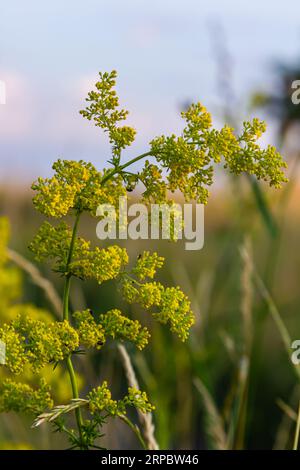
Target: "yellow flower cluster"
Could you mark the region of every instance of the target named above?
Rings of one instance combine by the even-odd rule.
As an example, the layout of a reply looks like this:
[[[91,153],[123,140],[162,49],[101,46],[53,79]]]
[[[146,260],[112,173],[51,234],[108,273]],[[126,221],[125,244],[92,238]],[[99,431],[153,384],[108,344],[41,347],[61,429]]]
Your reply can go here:
[[[191,308],[190,302],[186,295],[181,290],[179,287],[169,287],[164,290],[162,294],[158,312],[153,313],[153,317],[163,324],[169,323],[171,331],[175,333],[184,342],[188,337],[190,328],[195,322],[195,318]]]
[[[113,89],[116,83],[117,72],[114,70],[110,73],[99,73],[100,79],[95,85],[96,90],[89,93],[86,101],[91,104],[84,110],[80,110],[80,114],[89,120],[94,120],[96,126],[102,128],[106,132],[108,132],[109,140],[112,145],[113,160],[117,163],[119,162],[121,151],[128,146],[134,141],[136,132],[134,128],[127,126],[118,126],[118,123],[126,119],[129,112],[123,109],[118,110],[119,104],[119,100],[115,90]]]
[[[78,334],[75,329],[71,327],[67,321],[48,323],[28,317],[19,315],[16,319],[0,328],[0,338],[6,345],[6,366],[12,372],[17,374],[22,372],[26,364],[30,365],[34,371],[38,371],[46,365],[52,362],[55,363],[64,360],[67,356],[78,348],[79,342]]]
[[[132,406],[144,413],[151,412],[155,408],[149,401],[146,393],[134,388],[128,388],[128,394],[121,400],[113,400],[107,383],[105,380],[102,385],[94,389],[88,394],[87,398],[89,401],[89,409],[92,414],[104,412],[111,416],[125,415],[127,406]]]
[[[165,324],[169,323],[171,331],[175,333],[184,342],[188,337],[190,328],[194,324],[195,320],[194,313],[192,312],[190,302],[186,295],[181,291],[179,287],[169,287],[165,288],[162,284],[155,282],[150,282],[142,284],[137,283],[133,280],[126,278],[122,283],[122,293],[125,299],[130,303],[138,303],[144,308],[149,309],[156,306],[159,310],[158,312],[152,312],[153,317],[161,323]]]
[[[99,284],[105,281],[116,278],[125,265],[128,263],[128,257],[126,249],[115,246],[110,246],[107,248],[99,248],[91,249],[89,242],[80,237],[76,237],[73,253],[72,262],[68,263],[68,257],[72,236],[71,229],[63,222],[56,226],[44,221],[28,248],[35,254],[36,259],[40,261],[47,260],[54,260],[53,270],[66,274],[71,274],[81,279],[96,279]]]
[[[142,171],[135,175],[129,172],[123,172],[123,167],[119,165],[121,148],[131,144],[134,138],[134,130],[126,127],[122,128],[117,128],[117,122],[126,118],[128,111],[118,110],[119,101],[114,88],[116,81],[116,72],[100,74],[100,80],[96,85],[97,91],[92,91],[86,100],[92,104],[80,113],[110,134],[110,142],[114,144],[112,162],[115,168],[114,175],[121,174],[125,183],[130,187],[130,179],[136,186],[138,179],[144,184],[145,188],[143,195],[144,200],[152,202],[166,202],[168,191],[181,191],[187,200],[195,200],[202,203],[206,203],[209,195],[208,188],[213,183],[214,163],[224,163],[224,167],[236,174],[246,173],[255,175],[259,179],[267,180],[271,186],[280,187],[286,180],[282,170],[286,165],[281,156],[272,145],[263,150],[256,142],[266,130],[265,123],[255,118],[252,122],[245,122],[240,136],[236,136],[233,129],[226,125],[220,130],[213,129],[211,116],[201,103],[192,104],[182,115],[185,125],[181,136],[172,135],[168,136],[160,136],[150,141],[150,150],[145,154],[155,158],[157,164],[151,163],[147,160]],[[166,172],[166,179],[161,175]]]
[[[263,150],[256,142],[266,128],[265,123],[255,119],[251,122],[244,122],[244,127],[242,135],[238,138],[233,137],[233,129],[227,130],[230,135],[232,149],[225,159],[226,162],[225,167],[229,168],[230,172],[237,174],[246,173],[254,175],[258,178],[269,182],[270,186],[281,188],[283,182],[289,181],[284,176],[281,168],[286,168],[287,164],[283,162],[280,154],[274,146],[269,145]]]
[[[148,309],[153,306],[159,306],[161,302],[162,294],[164,289],[163,287],[160,283],[156,282],[147,282],[143,284],[139,287],[138,294],[138,301],[141,305],[143,308]]]
[[[89,408],[91,413],[93,414],[97,412],[101,412],[104,411],[111,416],[116,416],[118,412],[118,402],[112,399],[111,391],[109,390],[108,385],[106,381],[104,381],[101,386],[100,386],[90,391],[87,397],[89,401]]]
[[[132,406],[138,409],[144,413],[148,413],[153,411],[155,408],[149,401],[146,392],[144,392],[135,388],[129,386],[128,390],[128,394],[124,397],[123,402],[125,406]]]
[[[160,167],[151,167],[148,161],[140,175],[140,179],[145,185],[144,197],[149,200],[155,199],[155,193],[159,194],[159,199],[167,197],[166,191],[180,190],[187,200],[194,200],[206,204],[209,193],[207,188],[213,183],[213,163],[220,163],[224,158],[224,167],[236,174],[247,173],[269,182],[270,186],[280,187],[283,183],[287,181],[282,170],[287,166],[278,152],[272,145],[263,150],[256,142],[266,130],[265,123],[255,118],[252,122],[245,122],[240,136],[235,136],[233,129],[225,125],[221,130],[211,129],[212,123],[210,115],[202,105],[193,103],[188,110],[181,115],[187,122],[181,137],[175,135],[158,137],[150,142],[151,149],[150,153],[155,156],[158,163],[167,170],[167,184],[163,183]]]
[[[96,315],[96,320],[90,310],[78,311],[73,314],[76,324],[80,345],[84,346],[88,348],[94,347],[99,349],[105,344],[107,337],[124,341],[129,341],[136,345],[138,349],[142,349],[147,345],[150,335],[147,328],[143,328],[137,320],[132,320],[125,316],[118,309],[113,309],[104,314]]]
[[[32,200],[37,210],[48,217],[52,217],[59,218],[65,216],[72,209],[78,212],[86,211],[95,216],[98,205],[106,203],[118,206],[119,197],[126,195],[126,191],[122,183],[122,179],[119,175],[110,180],[103,186],[102,181],[106,173],[100,172],[90,163],[64,160],[59,160],[52,165],[55,172],[53,178],[40,178],[32,185],[32,189],[37,192]]]
[[[100,349],[104,344],[106,340],[105,336],[105,332],[104,328],[100,325],[96,323],[90,310],[85,310],[83,311],[78,311],[73,314],[77,326],[77,330],[79,337],[80,344],[88,348],[96,347],[96,349]]]
[[[186,200],[195,200],[200,203],[207,203],[208,191],[206,187],[212,184],[213,169],[208,156],[203,150],[198,148],[183,137],[177,137],[175,134],[168,137],[162,136],[155,139],[150,143],[151,147],[151,153],[155,156],[157,161],[163,168],[167,169],[167,182],[166,189],[172,192],[178,190],[182,192]],[[150,194],[151,198],[155,198],[155,193],[154,195],[151,190]],[[158,186],[152,180],[151,186]],[[147,188],[147,192],[149,197],[149,188]],[[165,194],[165,199],[167,198],[167,194]]]
[[[0,240],[1,252],[5,256],[1,256],[0,269],[0,316],[1,322],[8,322],[20,315],[33,319],[51,322],[53,318],[49,311],[38,308],[30,304],[21,304],[17,302],[22,293],[22,277],[19,269],[9,265],[5,252],[9,233],[9,224],[7,219],[0,217]],[[7,342],[6,346],[7,354],[7,360],[10,366],[10,370],[6,367],[0,367],[1,381],[2,383],[12,371],[17,373],[21,382],[26,383],[30,386],[35,388],[39,385],[39,381],[41,377],[45,378],[52,388],[54,397],[60,401],[63,401],[69,398],[69,386],[66,377],[66,373],[62,366],[57,366],[53,372],[53,364],[46,365],[38,374],[29,367],[26,360],[24,360],[24,349],[19,335],[8,324],[2,328],[6,331]],[[82,384],[82,378],[78,376],[79,383]]]
[[[37,415],[46,409],[53,407],[53,401],[50,394],[50,389],[43,379],[41,379],[39,389],[35,390],[27,384],[17,383],[9,379],[5,379],[0,386],[0,412],[7,412],[11,411],[29,413]]]
[[[155,276],[157,268],[162,267],[164,259],[155,253],[146,252],[139,256],[134,267],[132,268],[131,273],[124,273],[121,279],[121,291],[125,300],[131,304],[137,303],[147,310],[153,308],[157,311],[152,312],[153,317],[161,323],[170,325],[170,329],[184,342],[188,337],[190,328],[194,324],[195,320],[194,314],[191,309],[191,305],[189,300],[179,287],[164,287],[160,282],[141,282],[148,278],[152,279]]]
[[[209,195],[208,188],[213,183],[213,164],[224,162],[224,167],[236,174],[246,173],[255,175],[259,179],[267,180],[271,186],[280,187],[286,179],[282,170],[286,165],[281,156],[272,145],[263,150],[256,142],[266,130],[265,123],[255,118],[252,122],[245,122],[240,136],[235,135],[233,129],[225,125],[221,130],[213,129],[211,116],[201,103],[192,104],[182,115],[185,125],[181,136],[171,135],[157,137],[150,142],[150,150],[147,154],[155,158],[158,164],[151,163],[147,160],[143,169],[136,175],[124,173],[119,165],[121,149],[131,144],[134,138],[135,131],[129,127],[117,128],[117,122],[126,118],[128,111],[118,110],[119,101],[114,88],[116,81],[116,72],[100,74],[100,81],[96,83],[96,90],[89,93],[87,100],[92,104],[80,113],[89,120],[94,120],[95,124],[109,133],[110,141],[113,145],[113,157],[111,162],[118,170],[114,174],[121,174],[126,184],[132,179],[134,187],[139,179],[144,184],[145,188],[143,195],[144,200],[152,202],[163,202],[167,200],[167,192],[181,191],[187,200],[195,200],[202,203],[206,203]],[[163,169],[166,173],[167,179],[162,177]]]
[[[139,303],[143,307],[147,309],[155,305],[158,306],[161,301],[161,295],[163,291],[163,287],[160,283],[156,282],[148,282],[141,284],[136,283],[134,280],[130,280],[129,278],[125,278],[121,283],[123,298],[124,296],[125,300],[131,304],[135,303]]]
[[[24,340],[14,328],[12,324],[4,324],[0,329],[0,340],[5,344],[6,352],[5,364],[9,371],[15,374],[19,374],[22,372],[27,361],[25,349]]]
[[[62,222],[55,226],[54,226],[48,222],[44,222],[40,227],[37,233],[29,246],[29,248],[34,254],[37,261],[55,260],[54,270],[65,272],[66,265],[72,237],[72,231],[66,223]],[[88,255],[90,248],[90,243],[79,237],[77,237],[75,241],[74,250],[74,259],[78,258],[80,259],[85,257]]]
[[[99,284],[105,281],[116,278],[119,275],[123,268],[128,262],[128,257],[126,249],[115,245],[107,248],[101,248],[97,247],[93,250],[90,251],[86,257],[77,261],[76,260],[69,264],[70,272],[81,279],[96,279]]]
[[[114,309],[104,314],[97,315],[95,320],[90,310],[86,310],[79,312],[75,312],[73,316],[76,322],[80,344],[88,348],[94,347],[99,350],[105,343],[107,337],[109,337],[123,341],[129,341],[136,345],[137,349],[142,349],[147,345],[150,335],[147,328],[143,328],[137,320],[132,320],[123,315],[120,310]]]
[[[143,199],[145,202],[158,203],[158,204],[166,202],[168,188],[167,184],[164,180],[162,174],[162,170],[156,165],[146,160],[143,168],[138,175],[139,180],[141,181],[145,188],[143,192]]]
[[[156,271],[162,267],[164,262],[164,258],[159,256],[156,252],[151,253],[148,251],[144,251],[138,258],[136,265],[133,269],[132,272],[136,275],[139,280],[143,280],[147,278],[153,279],[156,273]]]
[[[120,310],[116,309],[113,309],[99,316],[99,321],[101,325],[105,331],[105,335],[110,337],[114,339],[125,340],[132,342],[136,345],[138,349],[142,350],[148,343],[150,335],[146,327],[142,327],[138,320],[132,320],[122,314]]]

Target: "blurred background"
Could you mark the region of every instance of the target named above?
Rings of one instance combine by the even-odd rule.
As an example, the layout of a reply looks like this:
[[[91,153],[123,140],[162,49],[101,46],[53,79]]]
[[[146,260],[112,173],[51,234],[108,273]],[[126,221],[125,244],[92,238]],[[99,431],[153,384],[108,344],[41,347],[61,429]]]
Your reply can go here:
[[[298,244],[300,235],[299,206],[300,107],[291,103],[292,81],[300,78],[300,10],[297,0],[288,0],[276,6],[272,1],[243,3],[236,0],[201,2],[195,0],[142,3],[136,0],[41,2],[30,0],[22,3],[12,0],[1,4],[0,25],[0,80],[6,83],[6,105],[0,105],[0,214],[8,217],[11,224],[10,247],[31,260],[27,247],[41,221],[32,206],[30,183],[39,176],[50,176],[52,162],[58,158],[87,160],[102,168],[111,153],[106,137],[78,114],[86,95],[97,79],[98,71],[116,69],[119,75],[117,88],[122,106],[130,110],[129,123],[138,129],[137,139],[130,151],[133,155],[144,152],[153,136],[181,131],[180,111],[193,101],[201,101],[212,114],[217,128],[227,122],[238,129],[244,120],[256,116],[267,120],[268,129],[261,144],[276,144],[288,162],[289,183],[280,191],[271,190],[243,176],[234,179],[219,171],[205,214],[205,246],[200,252],[187,252],[182,243],[156,242],[126,242],[129,253],[134,257],[143,249],[156,250],[166,257],[166,264],[160,275],[165,284],[179,284],[191,299],[198,320],[187,343],[181,344],[163,327],[144,319],[151,329],[153,341],[144,353],[128,348],[139,381],[157,407],[154,415],[156,439],[162,449],[208,449],[212,448],[283,449],[292,447],[299,396],[299,370],[291,363],[289,342],[300,338],[299,304],[300,254]],[[126,387],[126,378],[114,343],[90,357],[92,366],[78,358],[83,390],[107,378],[117,397]],[[0,448],[54,448],[68,446],[44,429],[41,433],[29,429],[30,421],[12,414],[0,416]],[[112,282],[101,286],[77,282],[72,291],[72,305],[76,308],[90,307],[102,311],[121,305]],[[16,282],[23,286],[17,300],[52,310],[43,292],[21,269]],[[110,448],[137,448],[136,440],[120,423],[109,422],[104,443]],[[83,230],[96,243],[95,220],[87,219]],[[61,293],[62,283],[43,266],[38,266]],[[68,386],[57,385],[57,397],[62,403],[68,399]],[[144,313],[131,308],[129,314],[140,318]],[[0,303],[0,322],[6,318]]]

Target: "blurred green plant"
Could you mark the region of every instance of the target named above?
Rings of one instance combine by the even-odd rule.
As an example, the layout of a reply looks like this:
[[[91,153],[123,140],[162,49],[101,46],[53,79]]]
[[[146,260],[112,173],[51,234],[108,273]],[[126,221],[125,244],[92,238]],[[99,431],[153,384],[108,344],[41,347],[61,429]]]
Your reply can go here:
[[[144,414],[154,410],[144,393],[132,386],[121,400],[114,400],[106,382],[89,391],[84,399],[79,396],[78,378],[73,365],[73,357],[91,348],[102,350],[108,338],[131,342],[140,350],[146,346],[151,333],[139,321],[130,319],[118,309],[111,309],[105,313],[95,314],[90,309],[70,313],[70,291],[72,278],[83,280],[95,279],[100,284],[109,280],[116,280],[125,301],[139,305],[151,312],[154,319],[163,324],[169,324],[170,330],[182,340],[186,340],[194,319],[189,300],[179,287],[166,287],[152,279],[164,260],[155,253],[145,252],[137,258],[133,268],[125,269],[129,261],[127,251],[116,244],[107,248],[92,247],[90,242],[78,236],[79,223],[83,213],[95,216],[100,203],[108,203],[118,207],[119,198],[140,183],[144,185],[143,200],[148,203],[172,203],[175,191],[179,190],[187,200],[206,203],[209,195],[208,188],[213,183],[213,165],[223,163],[224,167],[236,175],[244,173],[255,176],[278,188],[287,181],[282,170],[287,166],[274,147],[261,148],[256,142],[265,130],[265,124],[257,119],[244,123],[241,135],[236,137],[233,129],[226,125],[220,130],[213,129],[210,115],[200,103],[191,105],[182,115],[185,125],[181,136],[162,136],[152,140],[146,152],[125,162],[121,162],[122,151],[133,143],[135,135],[134,128],[119,125],[129,112],[119,109],[119,101],[114,89],[116,76],[114,72],[101,74],[95,90],[89,93],[87,100],[89,104],[80,114],[107,132],[112,146],[111,169],[97,170],[91,163],[60,160],[53,164],[54,174],[52,178],[39,178],[31,187],[36,193],[33,199],[34,206],[43,215],[57,219],[70,215],[75,218],[72,229],[65,222],[54,224],[44,222],[29,247],[38,261],[48,261],[54,271],[64,278],[64,289],[61,321],[54,321],[22,312],[0,327],[0,339],[6,343],[6,368],[14,375],[23,373],[27,368],[36,374],[50,365],[66,364],[72,391],[72,401],[64,405],[54,405],[49,384],[43,379],[39,389],[32,389],[28,384],[7,379],[1,385],[0,411],[30,412],[35,415],[34,427],[46,421],[52,423],[54,430],[67,434],[72,448],[86,449],[99,447],[98,440],[102,435],[103,426],[109,417],[118,417],[131,427],[145,448],[146,444],[139,429],[131,421],[127,413],[127,407],[132,406]],[[148,157],[142,170],[134,173],[128,170],[132,164]],[[77,432],[69,424],[68,415],[75,412]],[[5,264],[5,235],[1,257]],[[149,158],[156,159],[156,164],[150,163]]]

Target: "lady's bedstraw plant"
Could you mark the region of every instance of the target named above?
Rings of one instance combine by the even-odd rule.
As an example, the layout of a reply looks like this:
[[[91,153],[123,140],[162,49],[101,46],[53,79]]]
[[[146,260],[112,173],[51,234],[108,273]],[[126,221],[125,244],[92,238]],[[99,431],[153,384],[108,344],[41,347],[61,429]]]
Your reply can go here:
[[[10,379],[2,383],[0,403],[1,411],[27,411],[36,414],[36,425],[48,420],[58,430],[67,434],[74,448],[87,449],[97,446],[96,442],[101,433],[101,427],[108,417],[119,417],[129,424],[143,443],[141,435],[125,413],[130,406],[147,413],[154,409],[144,392],[130,388],[124,398],[117,401],[113,398],[106,382],[93,389],[83,398],[79,396],[77,375],[73,366],[73,356],[87,348],[104,349],[108,337],[120,341],[129,341],[141,350],[147,345],[151,334],[139,321],[130,319],[117,308],[105,312],[100,308],[95,314],[89,310],[70,312],[69,299],[72,278],[76,277],[82,280],[95,279],[99,284],[114,279],[126,301],[139,304],[158,321],[169,326],[172,332],[185,341],[194,322],[189,300],[179,287],[166,287],[153,279],[165,260],[156,253],[143,252],[129,271],[127,250],[115,245],[106,248],[92,247],[90,242],[77,235],[83,212],[96,216],[97,207],[104,202],[118,207],[119,196],[124,196],[140,182],[143,186],[143,201],[150,203],[172,203],[172,194],[179,189],[186,199],[206,204],[209,195],[208,188],[213,182],[214,164],[220,164],[236,175],[246,172],[266,181],[278,188],[286,180],[282,170],[286,165],[274,147],[260,148],[257,141],[265,130],[265,124],[257,119],[245,123],[240,136],[236,136],[232,128],[225,126],[220,130],[213,129],[210,115],[200,103],[191,105],[182,115],[185,125],[181,135],[160,136],[152,140],[146,152],[125,162],[121,159],[122,151],[133,143],[136,132],[133,128],[119,124],[127,118],[128,112],[119,108],[119,101],[114,88],[117,73],[113,72],[101,74],[95,90],[90,92],[87,99],[88,106],[79,113],[106,132],[112,147],[111,168],[100,171],[89,162],[59,160],[53,165],[54,175],[50,178],[40,178],[31,186],[35,192],[33,202],[36,209],[48,218],[57,219],[72,215],[74,220],[72,229],[65,221],[43,223],[30,246],[37,260],[50,262],[53,270],[65,278],[61,321],[51,322],[21,314],[1,327],[0,337],[6,344],[6,367],[13,374],[21,374],[27,367],[37,373],[50,364],[65,363],[71,383],[72,399],[67,405],[54,406],[50,388],[44,378],[38,390]],[[75,411],[77,432],[69,427],[67,414]],[[143,169],[135,173],[130,171],[130,165],[144,159]]]

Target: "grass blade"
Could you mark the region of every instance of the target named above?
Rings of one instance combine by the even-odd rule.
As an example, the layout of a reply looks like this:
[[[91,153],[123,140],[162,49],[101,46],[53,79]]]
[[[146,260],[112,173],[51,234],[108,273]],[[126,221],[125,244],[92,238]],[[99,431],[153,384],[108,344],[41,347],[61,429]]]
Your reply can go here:
[[[227,450],[227,438],[223,423],[222,417],[220,415],[216,405],[210,393],[206,387],[200,379],[196,378],[194,381],[194,384],[201,396],[204,406],[207,420],[207,424],[206,429],[208,435],[211,439],[214,450]]]

